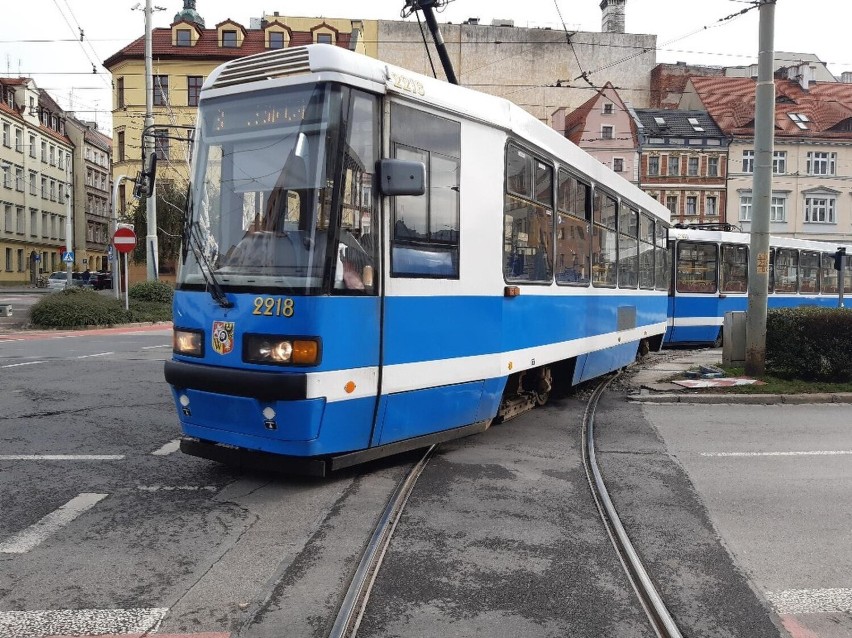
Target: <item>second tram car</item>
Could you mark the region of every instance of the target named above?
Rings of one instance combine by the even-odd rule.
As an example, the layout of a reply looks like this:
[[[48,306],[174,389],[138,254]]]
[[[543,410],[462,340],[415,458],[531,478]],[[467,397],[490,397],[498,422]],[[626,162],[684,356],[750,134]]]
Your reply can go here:
[[[488,425],[544,403],[556,385],[569,386],[630,364],[640,350],[660,348],[666,327],[671,266],[667,246],[669,210],[509,101],[432,79],[333,46],[312,45],[262,53],[226,63],[209,76],[201,90],[185,242],[174,301],[174,351],[165,368],[183,430],[182,451],[205,458],[319,474],[373,458],[484,430]]]
[[[748,233],[676,227],[670,228],[670,243],[674,268],[669,311],[669,323],[664,342],[664,346],[687,345],[721,345],[723,320],[726,312],[746,310],[748,305],[748,278],[750,237]],[[768,308],[795,307],[805,305],[837,307],[839,273],[834,267],[837,245],[825,242],[777,237],[770,237]],[[852,293],[852,266],[847,262],[844,281],[844,295]]]

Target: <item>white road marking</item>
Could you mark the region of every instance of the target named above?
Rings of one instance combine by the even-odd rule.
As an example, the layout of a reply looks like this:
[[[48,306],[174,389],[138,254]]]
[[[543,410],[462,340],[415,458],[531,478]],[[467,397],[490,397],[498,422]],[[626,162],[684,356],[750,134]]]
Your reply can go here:
[[[846,588],[828,588],[824,589],[798,589],[767,593],[767,598],[779,614],[787,614],[794,615],[812,613],[847,613],[852,612],[852,589]]]
[[[104,609],[62,610],[16,611],[0,612],[0,638],[40,638],[44,636],[114,635],[121,634],[146,634],[155,632],[169,608],[140,608],[138,609]]]
[[[36,364],[45,363],[45,361],[32,361],[28,362],[25,362],[21,363],[11,364],[0,366],[0,368],[11,368]]]
[[[202,490],[214,492],[217,490],[216,486],[173,486],[151,485],[153,486],[138,485],[136,489],[147,492],[170,491],[200,491]]]
[[[162,345],[150,346],[140,348],[143,350],[153,349],[162,348],[169,348],[173,347],[172,344],[164,344]]]
[[[4,542],[0,543],[0,553],[11,553],[18,554],[28,552],[41,543],[49,536],[57,531],[105,498],[108,494],[82,493],[72,499],[67,503],[44,517],[29,527],[16,534]]]
[[[82,359],[96,357],[106,356],[114,354],[114,352],[104,352],[100,353],[87,355],[76,356],[77,359]]]
[[[92,455],[42,454],[40,455],[0,455],[0,461],[90,461],[113,460],[121,460],[125,459],[125,455]]]
[[[150,453],[153,455],[158,455],[163,456],[171,454],[179,450],[180,444],[180,440],[176,439],[164,445],[160,448]]]
[[[819,456],[842,455],[852,455],[852,450],[840,450],[836,451],[795,451],[785,452],[730,452],[708,453],[701,453],[700,456],[711,457],[771,457],[794,456]]]

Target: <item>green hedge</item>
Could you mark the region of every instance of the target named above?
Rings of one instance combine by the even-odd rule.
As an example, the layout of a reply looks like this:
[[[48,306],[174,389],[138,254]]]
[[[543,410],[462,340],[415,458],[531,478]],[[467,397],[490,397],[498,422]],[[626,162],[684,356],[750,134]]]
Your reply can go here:
[[[802,307],[769,310],[767,314],[766,363],[767,370],[784,377],[811,380],[842,382],[852,380],[852,310],[814,307]]]
[[[139,300],[131,297],[128,311],[124,307],[124,300],[83,288],[73,288],[47,295],[30,308],[30,322],[37,327],[54,328],[72,328],[90,326],[112,326],[120,324],[171,321],[171,300],[167,303],[156,301]]]
[[[142,301],[171,304],[174,290],[171,285],[158,281],[147,281],[133,284],[129,290],[129,298]]]

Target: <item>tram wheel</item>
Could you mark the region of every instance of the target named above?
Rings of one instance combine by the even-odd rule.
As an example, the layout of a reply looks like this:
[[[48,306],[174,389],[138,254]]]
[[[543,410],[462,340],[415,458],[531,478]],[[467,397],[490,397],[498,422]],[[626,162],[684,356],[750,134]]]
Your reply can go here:
[[[546,366],[540,369],[539,376],[534,394],[535,402],[537,406],[544,406],[548,401],[553,387],[551,370],[549,366]]]

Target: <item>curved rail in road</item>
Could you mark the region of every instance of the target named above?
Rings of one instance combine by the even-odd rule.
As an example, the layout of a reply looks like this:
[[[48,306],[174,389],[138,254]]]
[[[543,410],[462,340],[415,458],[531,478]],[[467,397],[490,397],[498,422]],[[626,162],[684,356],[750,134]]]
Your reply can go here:
[[[369,597],[369,593],[400,516],[417,480],[425,468],[437,445],[432,445],[399,485],[389,500],[366,548],[340,608],[328,638],[354,638]]]
[[[583,418],[583,438],[582,445],[584,466],[596,505],[615,549],[633,587],[657,635],[661,638],[683,638],[681,633],[663,602],[634,549],[607,491],[597,464],[594,445],[594,419],[598,401],[606,387],[616,377],[612,377],[599,383],[589,399]]]

